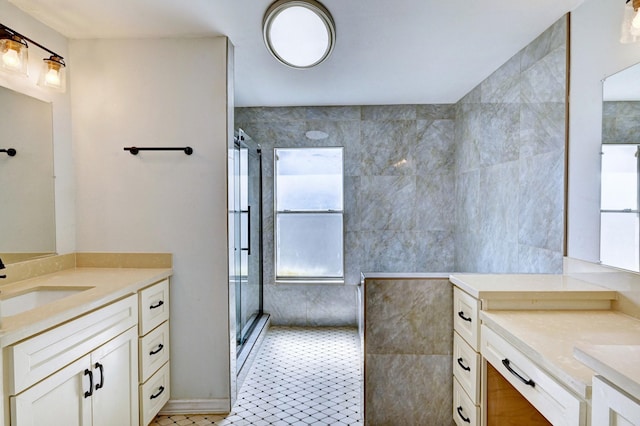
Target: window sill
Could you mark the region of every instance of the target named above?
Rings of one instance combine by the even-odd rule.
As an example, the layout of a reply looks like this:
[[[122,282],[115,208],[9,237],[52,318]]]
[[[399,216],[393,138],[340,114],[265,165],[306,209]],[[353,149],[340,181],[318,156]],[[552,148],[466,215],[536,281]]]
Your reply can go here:
[[[284,279],[286,280],[280,279],[281,280],[276,279],[273,284],[280,285],[319,285],[340,286],[344,286],[345,284],[344,280],[325,280],[303,279]]]

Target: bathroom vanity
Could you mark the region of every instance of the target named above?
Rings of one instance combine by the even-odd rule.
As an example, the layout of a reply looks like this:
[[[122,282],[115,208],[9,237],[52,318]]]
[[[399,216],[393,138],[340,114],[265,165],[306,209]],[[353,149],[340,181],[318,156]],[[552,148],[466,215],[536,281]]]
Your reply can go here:
[[[0,335],[1,356],[3,367],[2,416],[5,425],[130,425],[147,425],[168,400],[170,392],[169,331],[169,279],[172,274],[170,255],[159,255],[162,260],[150,262],[141,255],[138,268],[129,256],[126,268],[116,255],[84,255],[57,256],[33,262],[31,278],[14,280],[0,288],[0,309],[2,316]],[[7,268],[7,275],[24,273],[17,268]]]
[[[640,393],[629,393],[639,387],[637,362],[630,358],[640,343],[640,320],[611,308],[618,297],[617,292],[567,275],[496,275],[454,274],[449,279],[454,285],[454,354],[453,358],[454,392],[453,418],[457,425],[491,425],[506,424],[507,419],[514,424],[592,425],[615,424],[640,425]],[[598,363],[594,352],[604,347],[608,349],[608,362],[616,365],[625,360],[631,364],[628,369],[615,375]],[[607,404],[618,409],[619,423],[602,422],[604,417],[613,415]],[[615,377],[620,378],[627,388],[617,387]]]

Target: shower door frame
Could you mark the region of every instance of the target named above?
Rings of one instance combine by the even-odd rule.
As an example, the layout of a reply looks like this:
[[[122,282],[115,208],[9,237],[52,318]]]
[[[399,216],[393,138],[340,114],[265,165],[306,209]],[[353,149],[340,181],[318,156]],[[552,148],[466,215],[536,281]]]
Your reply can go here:
[[[238,264],[235,290],[236,294],[236,359],[244,355],[245,344],[263,314],[263,287],[264,283],[263,276],[263,243],[262,238],[263,222],[262,218],[263,214],[262,204],[263,200],[262,189],[263,182],[262,175],[262,154],[260,145],[256,143],[245,135],[243,131],[239,128],[238,135],[234,140],[234,155],[237,155],[237,166],[239,171],[237,177],[238,187],[235,195],[239,197],[236,211],[238,227],[238,234],[234,252],[235,260]],[[258,297],[258,309],[252,319],[246,324],[242,324],[242,295],[243,277],[243,273],[241,260],[243,251],[250,251],[250,245],[257,243],[251,240],[251,228],[248,229],[248,247],[243,247],[242,231],[243,227],[241,217],[245,212],[248,218],[247,227],[251,225],[251,206],[247,198],[247,210],[243,210],[242,201],[242,186],[240,182],[240,176],[243,172],[241,168],[241,153],[243,149],[247,149],[248,164],[250,156],[257,156],[259,174],[258,181],[259,194],[257,202],[259,221],[259,228],[257,246],[259,253],[258,259],[259,265],[257,276],[259,292]],[[249,177],[249,168],[247,163],[247,178]],[[247,262],[247,275],[249,266]]]

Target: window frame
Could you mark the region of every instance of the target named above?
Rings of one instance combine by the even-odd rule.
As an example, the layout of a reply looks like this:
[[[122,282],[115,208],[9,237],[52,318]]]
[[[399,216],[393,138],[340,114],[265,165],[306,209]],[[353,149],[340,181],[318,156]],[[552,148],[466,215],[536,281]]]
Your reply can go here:
[[[344,184],[344,147],[338,146],[312,146],[308,147],[274,147],[274,155],[273,159],[274,163],[273,176],[273,236],[274,234],[273,266],[274,282],[277,284],[330,284],[343,285],[345,281],[345,263],[344,212],[345,203]],[[278,217],[281,215],[300,215],[302,214],[327,215],[339,215],[341,218],[341,230],[340,235],[342,251],[341,253],[342,269],[342,276],[278,276],[278,254],[279,250],[278,241]],[[285,150],[292,151],[325,150],[323,149],[340,150],[341,161],[340,161],[341,191],[341,210],[326,209],[322,210],[315,209],[299,210],[278,210],[278,150]]]

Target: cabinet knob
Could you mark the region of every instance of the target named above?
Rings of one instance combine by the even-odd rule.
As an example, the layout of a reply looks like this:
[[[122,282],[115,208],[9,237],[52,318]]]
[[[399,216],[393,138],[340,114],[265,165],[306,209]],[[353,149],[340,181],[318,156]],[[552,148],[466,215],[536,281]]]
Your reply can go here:
[[[148,308],[152,309],[155,309],[161,307],[165,303],[161,300],[156,303],[157,304],[153,304]]]
[[[84,392],[84,398],[87,398],[93,395],[93,373],[90,369],[85,369],[84,374],[85,376],[89,376],[89,390]]]
[[[458,406],[456,410],[458,414],[463,421],[467,423],[470,423],[470,418],[466,417],[463,415],[463,411],[462,406]]]
[[[98,368],[100,372],[100,383],[96,384],[95,389],[96,390],[97,390],[101,389],[104,385],[104,368],[102,364],[100,363],[96,363],[94,368]]]
[[[164,345],[163,344],[159,344],[157,347],[157,349],[150,351],[149,355],[154,355],[162,351],[164,347]]]
[[[505,367],[511,373],[515,376],[526,385],[533,387],[535,387],[535,383],[533,380],[525,378],[516,371],[510,366],[510,360],[506,358],[502,360],[502,363]]]
[[[165,390],[164,386],[160,386],[157,393],[150,396],[150,399],[154,399],[159,397],[164,391]]]
[[[471,371],[471,368],[468,366],[464,365],[462,356],[456,360],[458,364],[463,370],[467,371]]]
[[[459,317],[463,319],[463,320],[468,322],[472,322],[472,318],[465,316],[465,315],[464,311],[459,311],[458,314]]]

